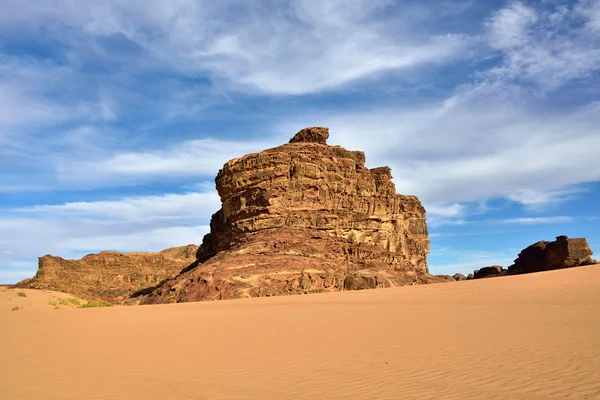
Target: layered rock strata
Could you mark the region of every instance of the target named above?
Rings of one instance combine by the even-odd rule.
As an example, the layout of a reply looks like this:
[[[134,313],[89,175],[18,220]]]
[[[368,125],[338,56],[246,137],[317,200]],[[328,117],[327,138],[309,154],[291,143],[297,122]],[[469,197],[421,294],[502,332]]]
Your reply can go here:
[[[89,300],[101,300],[111,302],[127,300],[137,292],[156,286],[168,278],[174,277],[183,269],[195,261],[198,245],[188,245],[164,250],[158,253],[144,252],[123,253],[111,251],[104,251],[97,254],[89,254],[78,260],[68,260],[58,257],[47,255],[39,258],[38,271],[34,277],[17,283],[18,287],[59,291],[72,294],[81,298]]]
[[[212,216],[210,233],[205,236],[197,255],[197,262],[177,277],[169,280],[142,301],[152,303],[190,301],[384,287],[436,281],[428,272],[426,258],[429,251],[429,242],[424,209],[416,197],[396,194],[390,169],[386,167],[369,169],[365,167],[365,153],[325,144],[329,135],[327,128],[317,127],[300,130],[287,144],[226,162],[216,177],[216,185],[223,207]]]

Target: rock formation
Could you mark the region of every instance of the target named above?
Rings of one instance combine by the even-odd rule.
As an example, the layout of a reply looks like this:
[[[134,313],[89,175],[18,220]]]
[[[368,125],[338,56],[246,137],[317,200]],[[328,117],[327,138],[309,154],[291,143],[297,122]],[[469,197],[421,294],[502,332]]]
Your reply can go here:
[[[501,266],[495,265],[494,266],[490,266],[479,269],[474,271],[473,274],[469,274],[469,279],[477,279],[489,277],[499,276],[503,276],[507,274],[507,270]]]
[[[521,251],[514,263],[508,269],[509,274],[518,274],[536,272],[593,264],[592,252],[585,238],[578,238],[570,239],[566,236],[558,236],[554,242],[541,241],[534,244]]]
[[[467,280],[467,276],[466,278],[465,275],[464,275],[460,273],[457,273],[452,276],[453,277],[455,281],[460,281]]]
[[[327,145],[328,128],[316,127],[301,130],[285,145],[231,160],[225,164],[216,177],[216,185],[223,207],[212,216],[210,233],[205,236],[197,255],[197,262],[178,276],[169,280],[144,299],[144,303],[176,302],[385,287],[438,281],[428,273],[426,258],[429,251],[429,242],[424,209],[416,197],[396,194],[389,167],[365,168],[365,153]]]
[[[48,255],[39,258],[38,271],[34,277],[17,283],[17,287],[58,291],[72,294],[81,298],[89,300],[101,300],[111,302],[121,301],[127,299],[137,292],[157,285],[161,282],[176,275],[195,260],[198,246],[194,245],[189,245],[165,250],[158,253],[144,252],[123,253],[111,251],[104,251],[97,254],[89,254],[78,260],[66,260],[62,258]]]

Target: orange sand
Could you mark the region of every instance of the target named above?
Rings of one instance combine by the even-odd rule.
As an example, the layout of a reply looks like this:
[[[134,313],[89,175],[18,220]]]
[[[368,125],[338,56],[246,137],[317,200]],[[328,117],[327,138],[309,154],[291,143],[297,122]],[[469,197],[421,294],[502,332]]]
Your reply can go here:
[[[528,275],[389,289],[299,296],[151,306],[53,310],[48,307],[12,312],[4,301],[10,291],[0,292],[0,398],[9,400],[28,399],[186,399],[466,399],[509,399],[600,398],[600,265]],[[35,301],[29,290],[26,300]]]

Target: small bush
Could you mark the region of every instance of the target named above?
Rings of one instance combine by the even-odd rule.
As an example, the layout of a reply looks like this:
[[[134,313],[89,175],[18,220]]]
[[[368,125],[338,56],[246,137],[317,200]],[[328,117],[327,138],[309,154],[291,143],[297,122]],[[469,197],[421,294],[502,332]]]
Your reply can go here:
[[[12,311],[19,311],[20,309],[20,307],[18,306],[14,306],[12,309]]]
[[[79,306],[80,305],[80,301],[78,299],[74,298],[70,298],[66,300],[68,301],[68,302],[75,306]]]
[[[91,300],[93,301],[88,301],[88,302],[84,304],[79,306],[79,308],[87,308],[104,307],[108,307],[112,306],[112,304],[107,302],[99,301]]]
[[[24,292],[19,292],[16,294],[20,297],[27,297],[27,294]]]

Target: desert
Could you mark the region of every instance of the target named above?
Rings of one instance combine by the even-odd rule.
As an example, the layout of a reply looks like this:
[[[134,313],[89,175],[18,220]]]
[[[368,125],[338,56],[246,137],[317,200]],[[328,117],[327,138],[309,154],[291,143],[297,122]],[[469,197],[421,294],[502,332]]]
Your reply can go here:
[[[394,288],[305,295],[142,306],[53,310],[42,297],[31,299],[37,307],[12,313],[6,305],[6,296],[15,297],[14,289],[1,289],[2,343],[0,393],[7,399],[293,399],[398,399],[453,398],[520,399],[599,398],[598,372],[600,368],[600,267],[596,265],[524,275]]]

